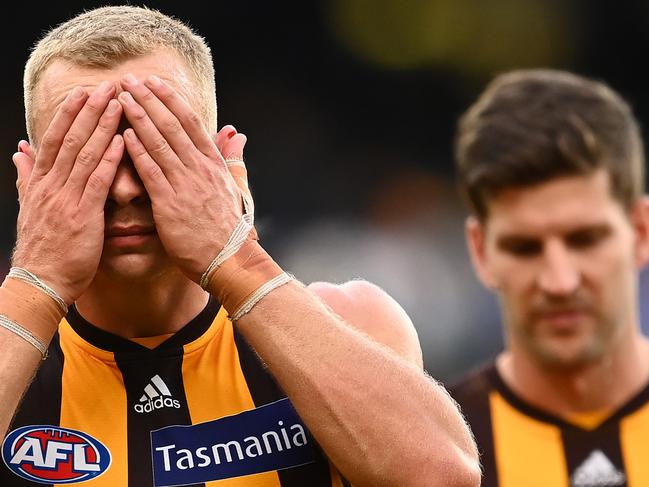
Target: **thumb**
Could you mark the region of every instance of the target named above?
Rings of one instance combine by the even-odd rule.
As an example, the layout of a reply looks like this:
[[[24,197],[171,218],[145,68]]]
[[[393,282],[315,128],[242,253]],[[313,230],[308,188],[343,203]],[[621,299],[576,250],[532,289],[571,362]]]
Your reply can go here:
[[[18,191],[18,196],[19,202],[22,202],[25,189],[30,178],[34,164],[33,159],[27,153],[21,152],[17,152],[13,154],[12,159],[17,171],[16,187]]]

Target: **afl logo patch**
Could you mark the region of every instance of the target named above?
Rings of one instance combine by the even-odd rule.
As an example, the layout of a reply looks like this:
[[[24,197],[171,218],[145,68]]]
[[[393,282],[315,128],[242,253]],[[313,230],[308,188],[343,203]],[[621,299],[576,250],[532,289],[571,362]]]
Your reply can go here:
[[[46,484],[70,484],[89,480],[100,476],[110,467],[111,459],[109,450],[99,441],[86,433],[66,428],[43,425],[30,425],[15,430],[7,435],[2,445],[2,457],[4,462],[13,473],[25,479]]]

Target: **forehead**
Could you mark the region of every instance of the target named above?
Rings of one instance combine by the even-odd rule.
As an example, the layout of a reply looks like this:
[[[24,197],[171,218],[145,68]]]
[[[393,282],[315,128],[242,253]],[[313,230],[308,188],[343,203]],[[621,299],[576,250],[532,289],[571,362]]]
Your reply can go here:
[[[579,227],[606,223],[615,224],[628,220],[625,211],[620,202],[613,197],[610,186],[610,179],[606,170],[600,169],[590,174],[556,178],[540,184],[529,187],[505,189],[489,200],[486,224],[488,232],[493,235],[504,233],[522,233],[539,236],[548,233],[564,233]]]
[[[35,118],[35,135],[38,140],[54,115],[55,111],[72,89],[77,86],[81,86],[91,91],[103,81],[107,80],[114,83],[119,94],[119,80],[125,73],[132,73],[139,79],[143,79],[152,74],[156,75],[169,83],[189,102],[193,105],[194,83],[189,69],[184,61],[174,52],[167,50],[160,50],[153,53],[129,59],[110,68],[98,68],[78,66],[68,61],[57,59],[50,64],[43,73],[36,89],[33,113]]]

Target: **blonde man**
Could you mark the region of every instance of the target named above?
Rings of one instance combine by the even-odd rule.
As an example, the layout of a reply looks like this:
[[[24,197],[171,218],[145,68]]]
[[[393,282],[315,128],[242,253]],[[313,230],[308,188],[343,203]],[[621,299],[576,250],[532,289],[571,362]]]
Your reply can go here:
[[[15,159],[20,206],[17,241],[10,274],[0,290],[0,426],[8,432],[2,447],[1,485],[31,485],[92,480],[94,486],[222,485],[241,486],[339,486],[348,481],[357,486],[478,485],[479,471],[470,432],[448,394],[422,372],[421,353],[415,331],[404,310],[379,288],[362,280],[339,285],[317,283],[306,287],[281,269],[257,242],[242,156],[245,137],[229,125],[217,132],[212,59],[205,42],[179,21],[154,10],[132,7],[106,7],[85,12],[47,33],[32,52],[25,71],[26,116],[30,142],[21,142]]]

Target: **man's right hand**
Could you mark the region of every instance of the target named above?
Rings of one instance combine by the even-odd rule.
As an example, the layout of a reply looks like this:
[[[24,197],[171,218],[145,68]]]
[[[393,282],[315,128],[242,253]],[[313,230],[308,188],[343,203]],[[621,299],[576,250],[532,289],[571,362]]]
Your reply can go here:
[[[70,305],[86,290],[94,277],[99,264],[104,241],[104,207],[108,193],[124,151],[122,135],[116,134],[122,112],[121,104],[114,99],[116,86],[105,81],[89,95],[83,87],[75,87],[61,104],[40,141],[37,151],[33,153],[30,145],[22,141],[13,158],[18,173],[16,182],[20,207],[17,225],[17,239],[12,261],[13,266],[25,268],[51,287]]]

